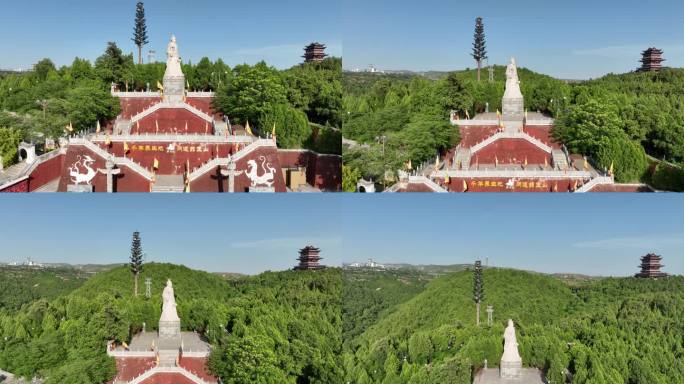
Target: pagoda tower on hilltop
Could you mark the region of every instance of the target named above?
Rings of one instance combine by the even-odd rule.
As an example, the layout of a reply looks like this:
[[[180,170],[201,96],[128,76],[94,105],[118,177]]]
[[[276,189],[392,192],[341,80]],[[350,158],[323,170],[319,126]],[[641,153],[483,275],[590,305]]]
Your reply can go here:
[[[664,265],[661,264],[662,257],[653,253],[650,253],[646,255],[641,257],[641,272],[636,274],[635,277],[642,278],[652,278],[665,277],[668,275],[660,270]]]
[[[319,62],[324,60],[328,56],[325,52],[326,46],[323,44],[316,42],[310,44],[304,48],[305,52],[304,56],[305,62]]]
[[[299,251],[300,255],[298,259],[300,264],[293,268],[296,270],[313,270],[324,269],[325,267],[319,263],[322,258],[319,255],[320,249],[315,247],[311,245],[309,245]]]
[[[654,47],[651,47],[646,50],[642,52],[642,59],[640,60],[642,64],[641,68],[637,70],[641,72],[658,71],[662,68],[662,62],[665,61],[662,57],[663,51]]]

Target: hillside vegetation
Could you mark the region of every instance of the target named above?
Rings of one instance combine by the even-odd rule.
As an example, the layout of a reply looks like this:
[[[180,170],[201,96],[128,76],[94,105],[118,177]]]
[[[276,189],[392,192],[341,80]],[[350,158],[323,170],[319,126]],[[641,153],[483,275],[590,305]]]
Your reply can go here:
[[[484,273],[485,295],[481,315],[484,325],[475,326],[475,306],[473,300],[473,277],[470,271],[459,272],[432,280],[422,292],[384,312],[376,322],[357,337],[345,341],[345,366],[349,383],[472,383],[473,373],[482,367],[486,358],[489,367],[497,367],[503,351],[502,335],[507,319],[512,318],[516,323],[520,351],[524,365],[542,369],[553,382],[590,383],[684,383],[684,319],[684,277],[674,277],[660,280],[620,279],[598,279],[573,288],[551,276],[505,269],[486,269]],[[486,305],[494,305],[493,326],[486,326]]]
[[[38,268],[7,266],[1,266],[0,271],[0,311],[12,312],[18,310],[24,305],[41,298],[49,300],[68,293],[82,285],[86,280],[88,275],[80,271],[70,268],[36,269]]]
[[[684,111],[684,69],[667,69],[660,72],[608,75],[596,80],[569,83],[519,67],[519,73],[526,109],[545,113],[558,119],[552,135],[572,152],[587,155],[596,169],[608,169],[613,163],[616,179],[621,182],[647,182],[659,189],[679,191],[684,190]],[[343,77],[345,117],[343,132],[345,138],[368,144],[370,148],[361,147],[349,148],[344,152],[344,165],[349,168],[345,174],[377,180],[383,179],[385,170],[402,169],[409,159],[414,164],[433,160],[437,154],[459,143],[458,130],[448,124],[449,112],[455,110],[463,118],[467,110],[471,117],[485,110],[488,102],[490,112],[500,110],[505,81],[505,66],[494,66],[495,82],[476,81],[475,70],[450,72],[434,80],[421,76],[408,76],[345,73]],[[665,160],[670,163],[662,163],[656,159]]]
[[[16,374],[27,377],[39,376],[47,379],[45,383],[105,383],[116,374],[115,362],[106,355],[106,344],[108,340],[128,341],[147,324],[147,330],[156,328],[161,310],[161,292],[168,278],[173,281],[183,331],[197,331],[215,347],[210,360],[210,369],[227,383],[336,383],[342,374],[335,357],[341,353],[340,272],[335,270],[310,273],[283,272],[226,280],[217,275],[168,264],[146,264],[140,276],[141,283],[148,277],[152,279],[152,295],[149,299],[144,296],[144,284],[139,297],[133,297],[133,278],[127,267],[121,267],[97,275],[69,294],[52,300],[39,299],[24,307],[14,315],[0,313],[0,367]]]

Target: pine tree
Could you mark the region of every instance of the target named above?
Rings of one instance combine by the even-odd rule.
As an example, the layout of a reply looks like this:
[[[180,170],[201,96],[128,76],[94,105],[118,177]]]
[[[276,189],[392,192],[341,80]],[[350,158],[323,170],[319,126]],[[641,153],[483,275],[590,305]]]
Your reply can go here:
[[[142,47],[149,43],[148,39],[144,6],[143,2],[137,2],[136,13],[134,32],[134,37],[132,40],[138,48],[139,52],[139,64],[143,64],[142,53]]]
[[[134,293],[137,298],[138,295],[138,277],[142,269],[143,257],[143,253],[141,243],[140,234],[137,230],[133,234],[131,249],[130,265],[131,271],[134,276]]]
[[[473,49],[472,57],[476,60],[477,64],[477,75],[478,83],[480,80],[481,67],[483,60],[487,59],[486,45],[484,29],[483,21],[481,17],[478,17],[476,20],[475,32],[474,36]]]
[[[484,297],[484,291],[482,273],[482,268],[481,261],[479,260],[475,262],[474,271],[474,282],[473,297],[476,304],[476,323],[479,327],[480,321],[480,304]]]

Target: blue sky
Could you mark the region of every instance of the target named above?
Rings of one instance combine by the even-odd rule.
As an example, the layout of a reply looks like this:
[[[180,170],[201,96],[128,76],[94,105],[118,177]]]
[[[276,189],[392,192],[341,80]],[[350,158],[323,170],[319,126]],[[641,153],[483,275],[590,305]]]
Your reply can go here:
[[[631,71],[639,65],[640,51],[654,45],[665,50],[666,64],[675,67],[684,67],[684,30],[681,26],[684,13],[684,2],[677,0],[582,0],[560,1],[530,0],[489,0],[467,1],[424,0],[409,2],[399,2],[387,0],[343,0],[344,68],[366,68],[370,63],[381,69],[438,70],[450,70],[476,67],[470,56],[475,20],[479,16],[484,17],[490,63],[505,64],[512,55],[516,57],[520,65],[560,78],[579,79],[597,77],[610,72],[619,73]]]
[[[580,273],[594,275],[627,276],[637,272],[641,256],[651,251],[663,255],[666,273],[684,274],[684,201],[678,194],[484,194],[447,195],[422,194],[398,195],[345,196],[342,239],[344,262],[363,261],[371,257],[382,263],[441,264],[471,263],[475,260],[489,258],[490,265],[518,268],[550,273]]]
[[[169,262],[209,271],[253,274],[268,270],[286,270],[297,264],[298,250],[309,244],[319,246],[324,264],[340,266],[341,262],[341,244],[339,224],[340,201],[321,195],[297,194],[256,195],[198,194],[179,196],[165,196],[142,194],[107,196],[79,196],[56,194],[42,195],[4,196],[0,199],[3,225],[0,237],[2,262],[23,261],[27,256],[39,262],[98,263],[126,263],[129,257],[132,231],[140,230],[146,261]]]
[[[165,60],[166,45],[172,33],[177,34],[182,60],[196,62],[202,57],[221,58],[231,66],[245,62],[254,63],[262,59],[279,68],[287,68],[300,62],[304,46],[314,40],[328,44],[330,54],[342,56],[340,12],[341,3],[335,1],[299,0],[288,2],[273,0],[241,1],[201,0],[146,0],[145,3],[150,41],[144,52],[150,49],[157,50],[157,60]],[[137,49],[131,41],[136,0],[23,0],[19,1],[3,1],[0,18],[0,68],[7,69],[29,68],[42,58],[49,57],[59,65],[70,64],[76,56],[93,60],[103,53],[108,41],[115,41],[126,53],[135,52],[137,61]]]

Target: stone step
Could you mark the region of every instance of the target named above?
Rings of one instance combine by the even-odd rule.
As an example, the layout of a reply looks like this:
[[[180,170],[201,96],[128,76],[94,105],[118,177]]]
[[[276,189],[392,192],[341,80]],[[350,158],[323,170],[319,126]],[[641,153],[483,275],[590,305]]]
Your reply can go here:
[[[561,170],[565,170],[568,169],[569,165],[568,164],[568,160],[565,154],[562,150],[558,149],[553,149],[552,152],[552,161],[554,168]]]

